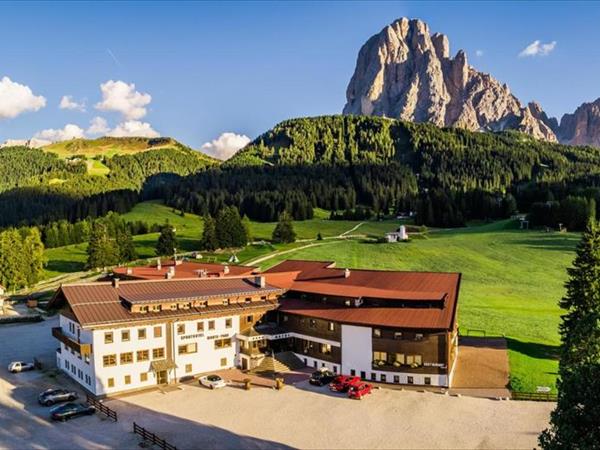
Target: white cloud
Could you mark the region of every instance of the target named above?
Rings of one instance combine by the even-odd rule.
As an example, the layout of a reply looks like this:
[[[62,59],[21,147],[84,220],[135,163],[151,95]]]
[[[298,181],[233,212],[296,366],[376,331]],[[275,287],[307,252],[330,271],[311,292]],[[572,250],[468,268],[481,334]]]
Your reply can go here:
[[[552,52],[556,46],[557,42],[553,41],[548,43],[543,43],[539,40],[535,40],[519,53],[519,57],[525,57],[546,56]]]
[[[128,121],[118,124],[114,129],[110,131],[105,135],[115,137],[159,137],[160,133],[153,129],[149,123],[145,122],[138,121],[132,120],[133,121]]]
[[[484,55],[484,51],[479,49],[475,51],[475,55],[478,57],[482,57]]]
[[[146,93],[141,93],[135,90],[135,83],[128,84],[120,80],[116,81],[110,80],[100,85],[102,93],[103,100],[95,105],[96,109],[104,111],[115,111],[121,113],[127,121],[139,119],[143,117],[147,114],[146,106],[152,101],[152,96]]]
[[[85,112],[85,102],[78,102],[74,100],[73,101],[73,97],[69,95],[66,95],[61,98],[59,105],[59,109],[76,110],[81,112]]]
[[[26,111],[37,111],[46,105],[46,99],[42,96],[35,96],[28,86],[14,82],[5,75],[0,81],[0,119],[14,118]]]
[[[46,129],[39,132],[34,135],[34,139],[41,139],[50,141],[55,142],[68,140],[78,138],[85,138],[84,130],[78,126],[74,124],[67,124],[64,128],[60,129]]]
[[[94,135],[100,135],[108,133],[110,129],[107,122],[104,118],[97,116],[90,121],[90,125],[86,132],[87,134]]]
[[[216,139],[206,143],[201,146],[201,150],[206,153],[221,160],[225,160],[231,157],[237,151],[245,146],[251,141],[249,137],[230,132],[223,133]]]

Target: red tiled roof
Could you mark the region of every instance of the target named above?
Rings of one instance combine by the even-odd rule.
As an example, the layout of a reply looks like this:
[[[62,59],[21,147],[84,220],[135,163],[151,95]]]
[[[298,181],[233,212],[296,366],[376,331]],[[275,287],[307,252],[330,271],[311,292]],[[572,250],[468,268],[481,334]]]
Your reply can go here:
[[[54,296],[52,303],[57,302],[64,297],[78,321],[83,327],[94,325],[188,315],[247,308],[249,305],[239,306],[237,304],[182,310],[141,313],[131,313],[129,309],[123,305],[123,300],[133,303],[140,302],[146,303],[161,300],[172,300],[205,299],[216,296],[220,297],[265,294],[283,292],[276,287],[267,285],[262,289],[246,278],[230,278],[183,279],[161,280],[120,281],[117,289],[109,282],[62,285]],[[270,302],[254,302],[251,306],[267,306]]]
[[[297,261],[285,261],[263,273],[269,282],[277,277],[287,281],[286,288],[293,292],[353,298],[368,298],[380,300],[397,300],[406,303],[415,302],[415,307],[372,307],[365,305],[358,307],[343,307],[330,304],[319,304],[315,302],[290,299],[283,300],[280,309],[292,313],[342,322],[373,325],[415,328],[450,329],[454,323],[461,275],[457,273],[392,271],[350,269],[349,276],[345,277],[345,269],[335,268],[333,262]],[[432,305],[439,304],[439,307],[422,307]]]
[[[157,268],[156,264],[147,266],[128,267],[121,267],[113,269],[113,273],[124,278],[149,280],[164,279],[170,268],[175,268],[174,278],[189,278],[198,277],[201,270],[206,271],[208,276],[213,277],[236,276],[248,276],[256,271],[256,267],[234,265],[226,265],[217,263],[205,263],[194,261],[182,261],[177,265],[172,261],[162,262],[160,270]],[[224,269],[227,266],[229,270],[228,274],[225,274]],[[129,269],[132,273],[127,273]]]

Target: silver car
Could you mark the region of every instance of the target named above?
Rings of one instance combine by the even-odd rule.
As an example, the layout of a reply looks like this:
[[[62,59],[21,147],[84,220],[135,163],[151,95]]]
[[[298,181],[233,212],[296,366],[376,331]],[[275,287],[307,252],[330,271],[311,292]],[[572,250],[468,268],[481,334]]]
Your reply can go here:
[[[40,394],[38,397],[38,402],[43,405],[50,406],[61,402],[72,401],[78,398],[77,392],[65,390],[66,389],[48,389]]]

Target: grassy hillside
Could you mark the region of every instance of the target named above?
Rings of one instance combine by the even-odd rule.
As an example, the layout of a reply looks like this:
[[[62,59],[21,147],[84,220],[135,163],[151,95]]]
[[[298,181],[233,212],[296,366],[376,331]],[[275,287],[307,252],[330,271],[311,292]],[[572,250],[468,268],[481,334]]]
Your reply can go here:
[[[484,330],[488,335],[508,337],[511,372],[511,383],[514,389],[531,392],[541,385],[555,386],[557,367],[556,357],[559,343],[557,328],[561,312],[556,304],[563,294],[566,271],[574,256],[574,249],[580,235],[573,233],[550,233],[518,230],[509,220],[465,229],[430,232],[426,239],[416,239],[406,244],[369,244],[354,240],[341,242],[333,246],[313,247],[300,250],[292,255],[277,257],[264,262],[263,269],[289,257],[314,260],[334,260],[343,267],[431,271],[457,271],[463,273],[459,309],[459,324],[463,334],[471,333],[480,334],[478,330]]]
[[[64,158],[75,156],[98,157],[96,156],[111,157],[117,154],[131,154],[153,149],[169,147],[182,147],[182,145],[172,138],[148,138],[136,137],[126,138],[102,137],[95,139],[76,139],[54,143],[43,147],[42,150],[54,153]]]

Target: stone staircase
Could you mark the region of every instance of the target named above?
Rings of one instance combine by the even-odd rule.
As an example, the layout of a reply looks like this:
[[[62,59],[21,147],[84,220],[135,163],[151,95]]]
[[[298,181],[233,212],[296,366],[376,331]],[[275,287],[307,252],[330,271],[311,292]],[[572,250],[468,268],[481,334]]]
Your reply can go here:
[[[292,351],[287,351],[278,353],[271,356],[265,356],[259,365],[250,371],[251,374],[263,375],[293,371],[303,368],[304,364]]]

